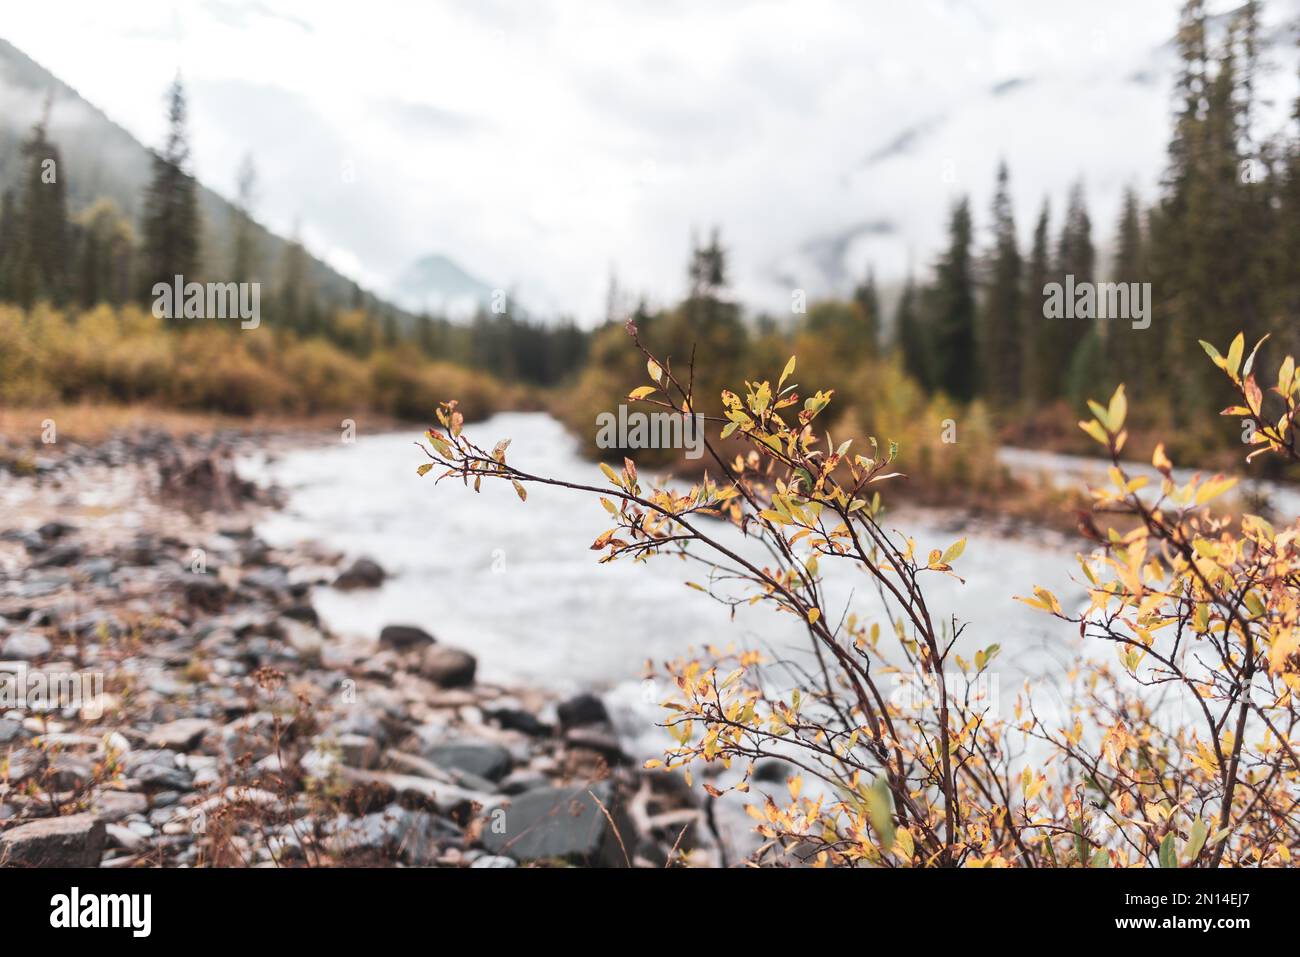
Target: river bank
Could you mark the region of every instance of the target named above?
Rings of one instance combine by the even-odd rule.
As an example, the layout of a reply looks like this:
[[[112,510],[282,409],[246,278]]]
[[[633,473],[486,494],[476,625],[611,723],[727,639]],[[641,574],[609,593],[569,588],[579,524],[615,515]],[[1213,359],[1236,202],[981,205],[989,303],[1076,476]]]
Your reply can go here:
[[[256,530],[276,512],[282,495],[237,473],[233,460],[320,445],[322,437],[213,432],[180,438],[161,432],[121,434],[94,445],[53,446],[38,468],[0,472],[0,690],[0,864],[94,866],[252,866],[593,864],[659,866],[686,853],[693,863],[721,863],[725,858],[696,798],[667,775],[645,775],[623,745],[599,696],[481,680],[476,656],[434,636],[428,617],[394,621],[366,633],[337,633],[315,610],[320,595],[338,592],[364,602],[388,577],[382,563],[304,541],[271,545]]]

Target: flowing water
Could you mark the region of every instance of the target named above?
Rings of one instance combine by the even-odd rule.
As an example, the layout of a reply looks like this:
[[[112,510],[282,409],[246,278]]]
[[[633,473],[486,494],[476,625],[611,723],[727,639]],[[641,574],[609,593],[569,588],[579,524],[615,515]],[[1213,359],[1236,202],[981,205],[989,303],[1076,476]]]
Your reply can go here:
[[[665,554],[639,565],[627,560],[601,565],[588,545],[609,525],[602,507],[587,493],[530,484],[525,504],[507,484],[485,481],[479,495],[457,482],[417,476],[416,467],[424,460],[414,431],[358,437],[354,443],[306,449],[241,464],[242,471],[285,488],[288,504],[258,529],[271,545],[312,538],[351,556],[371,555],[391,576],[377,592],[318,589],[313,599],[324,623],[335,632],[374,635],[387,623],[412,623],[477,655],[483,680],[548,687],[562,693],[591,687],[605,692],[612,704],[643,715],[652,727],[660,692],[642,681],[646,660],[658,663],[709,643],[763,648],[773,657],[797,655],[807,642],[798,623],[764,605],[731,611],[683,582],[703,579],[702,567]],[[1012,600],[1036,584],[1051,588],[1068,605],[1082,600],[1084,591],[1070,579],[1075,545],[1060,535],[1044,532],[1014,539],[970,524],[954,512],[909,509],[885,515],[885,526],[907,529],[923,554],[967,536],[966,551],[955,567],[965,583],[935,573],[926,577],[932,612],[967,625],[957,649],[969,660],[980,647],[1001,644],[995,678],[1008,702],[1025,679],[1062,673],[1081,653],[1075,630]],[[531,473],[602,486],[604,478],[557,421],[541,413],[504,413],[468,428],[480,445],[511,438],[510,462]],[[849,605],[861,617],[882,614],[875,591],[862,573],[822,560],[828,580],[827,617],[838,618]],[[753,543],[725,523],[708,521],[706,528],[747,557],[762,558]]]

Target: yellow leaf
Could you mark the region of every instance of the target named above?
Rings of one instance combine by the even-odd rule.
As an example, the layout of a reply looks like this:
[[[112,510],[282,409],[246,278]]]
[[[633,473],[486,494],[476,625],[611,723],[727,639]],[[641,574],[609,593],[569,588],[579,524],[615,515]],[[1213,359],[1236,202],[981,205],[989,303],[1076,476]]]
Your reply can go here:
[[[1153,454],[1152,465],[1163,474],[1168,477],[1172,468],[1172,462],[1167,456],[1163,443],[1159,443],[1156,447]]]
[[[1238,480],[1234,477],[1226,477],[1219,475],[1201,485],[1197,492],[1195,501],[1197,505],[1205,504],[1235,486]]]
[[[433,466],[432,462],[419,465],[417,471],[418,476],[423,476],[429,472]]]
[[[895,845],[901,852],[903,857],[909,859],[913,856],[915,849],[914,840],[910,832],[907,828],[900,828],[896,833]]]
[[[527,493],[523,485],[518,480],[512,480],[512,483],[517,494],[521,501],[526,501],[527,497]]]
[[[796,356],[791,356],[786,365],[780,378],[778,385],[779,390],[788,377],[794,372],[796,364]]]
[[[815,624],[820,619],[821,613],[818,608],[813,608],[809,610],[807,618],[810,624]]]
[[[1226,371],[1236,380],[1240,366],[1244,349],[1244,334],[1239,332],[1230,345],[1229,352],[1226,358]]]
[[[1047,782],[1045,777],[1041,775],[1025,787],[1025,801],[1032,801],[1044,788]]]
[[[642,399],[650,395],[656,391],[655,386],[643,386],[635,389],[627,396],[631,400],[637,400]]]
[[[1110,401],[1108,409],[1109,427],[1112,431],[1117,431],[1122,428],[1127,412],[1127,402],[1124,390],[1124,385],[1120,384],[1115,391]]]
[[[614,484],[620,487],[623,487],[621,481],[616,471],[607,464],[602,462],[599,467],[609,480]]]
[[[1099,422],[1095,420],[1086,421],[1079,421],[1079,427],[1095,440],[1104,445],[1108,443],[1108,438],[1106,433]]]

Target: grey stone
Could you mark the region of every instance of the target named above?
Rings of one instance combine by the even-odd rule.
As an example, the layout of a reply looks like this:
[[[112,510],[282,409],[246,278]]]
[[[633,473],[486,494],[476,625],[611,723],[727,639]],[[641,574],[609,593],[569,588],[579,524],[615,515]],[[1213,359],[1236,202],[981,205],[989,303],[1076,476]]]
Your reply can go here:
[[[266,592],[274,595],[288,591],[289,585],[287,570],[272,565],[271,567],[259,568],[246,572],[241,579],[241,584],[247,588]]]
[[[55,541],[61,538],[67,533],[75,531],[76,527],[61,521],[54,520],[44,524],[37,529],[37,533],[43,539],[47,541]]]
[[[510,771],[512,764],[510,752],[506,748],[492,743],[472,741],[453,741],[433,746],[423,753],[428,760],[441,767],[458,770],[491,781],[498,781]]]
[[[292,618],[282,617],[279,624],[290,646],[301,655],[310,657],[319,655],[325,643],[324,637],[318,629],[312,625]]]
[[[43,568],[52,567],[65,567],[73,564],[81,558],[84,552],[81,546],[71,543],[62,543],[53,546],[32,563],[33,567]]]
[[[502,801],[497,796],[421,776],[381,771],[372,771],[340,767],[338,772],[344,780],[352,783],[389,789],[394,796],[410,801],[428,801],[441,812],[450,813],[477,805],[481,808],[497,808]]]
[[[105,823],[91,812],[72,815],[29,822],[0,833],[0,866],[57,867],[95,867],[99,865],[106,841]]]
[[[496,868],[503,869],[514,868],[518,866],[516,861],[511,858],[497,855],[484,855],[475,859],[471,864],[471,868]]]
[[[231,590],[215,575],[188,573],[181,578],[181,588],[187,603],[196,608],[209,611],[220,611],[229,599]]]
[[[157,560],[157,545],[152,539],[144,535],[139,535],[131,542],[116,549],[115,553],[121,561],[129,565],[138,566],[153,566]]]
[[[206,733],[215,726],[211,720],[200,718],[181,718],[155,728],[149,732],[146,742],[150,748],[180,751],[188,751],[196,747]]]
[[[598,726],[584,726],[568,729],[564,736],[566,744],[571,747],[587,749],[598,753],[612,764],[625,764],[630,762],[630,758],[624,752],[617,737],[611,729]]]
[[[126,773],[148,790],[190,790],[192,783],[192,774],[187,770],[178,766],[175,753],[170,750],[150,750],[130,753],[124,760]],[[156,804],[160,804],[162,799],[160,795],[154,799]]]
[[[146,843],[146,838],[128,827],[115,823],[106,823],[105,828],[109,846],[121,848],[129,852],[133,853],[143,848]]]
[[[541,772],[530,768],[521,768],[510,773],[498,782],[498,788],[503,794],[516,795],[541,787],[548,786],[549,778]]]
[[[22,782],[43,772],[48,764],[48,760],[45,752],[37,748],[21,748],[11,752],[8,757],[7,777],[10,783],[15,784]]]
[[[390,859],[396,858],[412,866],[429,865],[436,860],[441,843],[459,837],[461,831],[452,824],[424,811],[415,811],[393,804],[380,811],[357,817],[342,815],[326,823],[324,828],[331,850],[345,855],[366,852]]]
[[[636,846],[634,832],[621,808],[611,801],[612,789],[607,781],[600,781],[587,786],[539,788],[513,798],[504,815],[505,828],[499,833],[494,828],[485,828],[480,841],[489,853],[526,861],[557,859],[595,866],[627,866],[627,860],[613,829],[597,801],[604,805],[618,825],[618,830],[630,847]]]
[[[106,822],[117,822],[132,815],[144,814],[148,808],[148,801],[145,795],[136,792],[114,791],[99,791],[93,799],[93,808],[100,818]]]
[[[486,711],[487,717],[494,721],[503,728],[509,730],[515,730],[536,737],[548,735],[552,729],[530,712],[515,708],[502,708]]]
[[[386,576],[384,569],[377,562],[365,557],[357,559],[334,580],[334,587],[338,589],[374,588],[382,584]]]
[[[47,772],[43,779],[43,784],[50,791],[69,791],[81,787],[91,780],[93,773],[92,764],[88,761],[66,753],[57,753],[50,757]]]
[[[27,734],[22,726],[21,722],[7,719],[0,719],[0,745],[8,744]]]
[[[610,720],[608,712],[600,698],[590,693],[583,693],[573,697],[557,706],[557,712],[562,729],[591,724],[608,724]]]
[[[343,762],[350,767],[364,769],[374,768],[378,762],[380,752],[378,743],[372,738],[360,734],[346,733],[338,736],[334,742],[338,748]]]
[[[384,648],[389,648],[399,651],[423,648],[435,644],[435,638],[421,627],[410,625],[388,625],[382,629],[379,638],[379,647]]]
[[[30,661],[49,654],[52,650],[52,644],[46,637],[34,632],[16,632],[6,637],[0,647],[0,657]]]
[[[421,660],[420,674],[444,688],[464,687],[473,684],[477,665],[475,658],[463,650],[444,645],[435,644],[427,648]]]
[[[283,617],[299,621],[312,626],[319,626],[319,617],[313,606],[308,602],[298,602],[285,609],[282,614]]]
[[[387,742],[388,737],[387,732],[381,719],[371,711],[358,707],[352,709],[331,723],[325,735],[340,736],[346,734],[357,734],[372,738],[381,743]]]

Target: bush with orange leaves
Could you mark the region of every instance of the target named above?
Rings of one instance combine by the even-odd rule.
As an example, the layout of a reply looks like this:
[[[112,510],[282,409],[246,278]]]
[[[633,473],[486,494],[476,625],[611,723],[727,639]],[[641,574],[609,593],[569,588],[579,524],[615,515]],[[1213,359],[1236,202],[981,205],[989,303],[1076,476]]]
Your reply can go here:
[[[1124,461],[1126,402],[1122,388],[1082,426],[1112,457],[1111,487],[1093,493],[1094,551],[1077,559],[1091,601],[1073,614],[1043,587],[1021,601],[1072,623],[1093,643],[1110,642],[1119,660],[1080,669],[1072,701],[1049,720],[1026,688],[1010,717],[999,716],[985,679],[1000,647],[968,641],[963,625],[933,613],[923,586],[935,576],[955,575],[965,539],[929,550],[883,525],[880,488],[897,477],[897,447],[836,441],[813,428],[832,394],[798,395],[792,357],[777,381],[746,382],[745,394],[722,393],[724,416],[707,418],[711,473],[694,486],[644,485],[631,459],[619,470],[602,464],[606,487],[532,474],[507,461],[508,439],[487,450],[467,438],[456,402],[442,403],[419,469],[479,487],[484,478],[510,481],[522,500],[531,482],[577,489],[598,497],[612,524],[591,546],[607,561],[675,553],[703,571],[690,585],[731,607],[765,603],[807,632],[807,658],[781,662],[781,679],[758,651],[718,650],[665,665],[676,689],[663,724],[676,743],[647,767],[687,776],[699,765],[713,766],[705,790],[714,798],[740,793],[762,839],[750,863],[884,866],[1202,866],[1287,863],[1300,844],[1300,764],[1297,760],[1297,609],[1300,604],[1300,524],[1278,531],[1260,516],[1216,517],[1208,504],[1233,484],[1220,476],[1178,484],[1162,447],[1153,456],[1160,478],[1131,477]],[[1294,456],[1300,380],[1289,357],[1272,391],[1281,408],[1269,411],[1238,338],[1225,358],[1207,346],[1245,402],[1224,412],[1254,419],[1257,450]],[[651,356],[628,324],[651,379],[627,398],[670,413],[695,414],[693,379]],[[826,584],[836,567],[863,577],[886,608],[875,620],[829,616]],[[756,761],[775,756],[797,769],[780,796],[749,797]],[[724,460],[715,437],[737,434],[751,444],[749,453]],[[718,517],[739,529],[745,538],[719,534]]]

